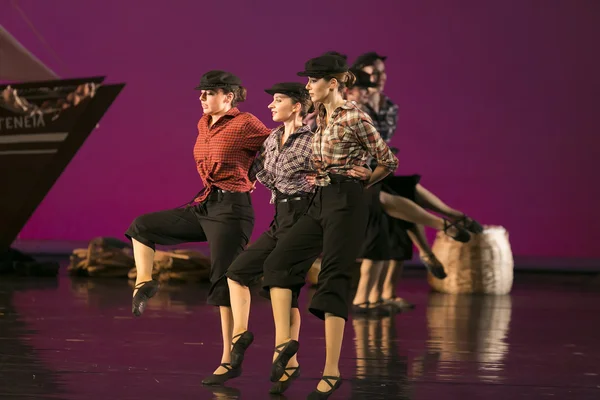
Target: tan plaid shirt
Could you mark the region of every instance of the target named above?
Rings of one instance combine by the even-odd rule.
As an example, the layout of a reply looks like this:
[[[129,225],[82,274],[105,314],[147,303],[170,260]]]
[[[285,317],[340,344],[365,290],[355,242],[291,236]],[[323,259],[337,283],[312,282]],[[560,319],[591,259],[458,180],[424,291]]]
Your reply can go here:
[[[319,104],[317,123],[317,129],[312,141],[313,161],[318,173],[316,184],[320,186],[327,186],[330,182],[328,174],[337,174],[348,175],[347,171],[354,166],[364,166],[369,156],[375,158],[378,164],[384,166],[392,172],[398,167],[398,160],[381,137],[375,128],[370,117],[359,108],[355,103],[347,101],[343,106],[337,108],[330,117],[326,127],[323,123],[326,113],[325,105]]]

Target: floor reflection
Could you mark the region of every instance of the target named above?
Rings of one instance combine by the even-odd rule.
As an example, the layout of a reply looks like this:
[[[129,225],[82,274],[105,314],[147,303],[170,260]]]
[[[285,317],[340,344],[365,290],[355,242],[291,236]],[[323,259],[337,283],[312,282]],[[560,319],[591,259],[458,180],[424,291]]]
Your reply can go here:
[[[220,317],[217,308],[205,305],[208,286],[195,284],[165,284],[149,305],[143,318],[132,318],[130,309],[132,288],[124,279],[77,279],[60,275],[58,280],[0,281],[0,398],[15,399],[156,399],[304,399],[315,387],[321,375],[325,359],[323,322],[308,314],[307,307],[314,289],[303,290],[300,300],[302,318],[300,360],[303,374],[282,397],[269,397],[269,371],[273,350],[274,332],[271,306],[267,300],[253,296],[250,326],[255,334],[255,341],[248,351],[242,376],[218,388],[203,387],[199,382],[215,369],[221,357]],[[331,399],[378,399],[447,400],[470,399],[503,400],[507,398],[532,399],[551,397],[569,399],[597,399],[600,392],[600,347],[594,333],[599,330],[600,292],[588,286],[566,285],[536,275],[529,283],[520,277],[511,296],[459,296],[431,293],[423,276],[408,277],[401,282],[397,291],[418,305],[414,311],[380,318],[361,318],[354,316],[347,322],[340,368],[345,382]]]
[[[242,394],[241,390],[237,388],[229,386],[203,386],[204,393],[212,394],[212,400],[234,400],[242,398],[241,394]],[[274,399],[286,399],[286,396],[273,396]],[[202,396],[206,399],[207,397]]]
[[[15,294],[20,292],[39,291],[54,291],[58,286],[57,280],[53,278],[46,278],[34,280],[25,280],[18,278],[8,278],[3,275],[0,291],[0,397],[11,398],[61,398],[62,388],[58,378],[58,374],[50,369],[42,362],[38,352],[29,340],[38,333],[28,327],[21,316],[17,313],[13,302]]]
[[[352,382],[352,390],[351,399],[412,399],[408,376],[407,357],[400,355],[398,346],[399,340],[396,328],[396,315],[376,318],[360,317],[351,320],[355,338],[354,343],[356,354],[356,365],[355,376]]]
[[[428,351],[429,355],[435,354],[439,363],[436,373],[437,377],[445,379],[462,376],[466,373],[465,368],[475,368],[476,370],[467,372],[475,375],[482,381],[493,383],[501,383],[504,379],[505,361],[509,352],[509,345],[507,340],[511,319],[512,305],[510,295],[501,296],[455,295],[431,293],[428,300],[427,317],[427,324],[429,332]]]
[[[71,290],[76,300],[89,307],[97,309],[106,309],[124,306],[128,300],[127,296],[132,295],[135,281],[131,280],[96,278],[83,278],[75,277],[70,279]],[[171,314],[188,314],[192,312],[192,308],[206,303],[203,295],[198,293],[203,287],[197,283],[163,283],[159,291],[147,305],[146,311],[165,311]]]

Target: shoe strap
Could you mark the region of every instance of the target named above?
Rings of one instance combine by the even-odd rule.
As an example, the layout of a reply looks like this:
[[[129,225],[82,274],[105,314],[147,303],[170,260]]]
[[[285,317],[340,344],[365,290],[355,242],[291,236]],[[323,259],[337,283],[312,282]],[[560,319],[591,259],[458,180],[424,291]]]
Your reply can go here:
[[[233,369],[230,363],[221,363],[220,366],[224,367],[227,371],[231,371]]]
[[[454,227],[457,225],[458,221],[451,222],[450,220],[444,218],[443,221],[444,225],[444,229],[443,229],[445,233],[449,228]]]
[[[147,281],[141,282],[135,285],[134,288],[137,289],[141,288],[141,287],[147,283],[149,283],[153,281],[151,280]]]
[[[284,374],[289,378],[299,369],[299,365],[298,367],[286,367],[284,371]],[[289,370],[293,370],[293,372],[291,374],[286,371]]]
[[[234,343],[233,342],[234,339],[239,338],[244,335],[247,331],[245,331],[241,333],[234,336],[233,335],[232,342],[232,344],[236,344]],[[236,342],[237,344],[237,341]]]
[[[341,380],[341,376],[322,376],[321,380],[325,381],[331,388],[334,388],[335,384],[340,380]],[[334,382],[332,385],[331,381],[335,381]]]
[[[452,222],[446,219],[443,219],[444,223],[444,227],[443,232],[448,236],[453,239],[458,239],[461,234],[461,230],[465,230],[463,228],[459,226],[459,220]],[[457,231],[455,235],[449,234],[448,229],[455,227]]]
[[[275,347],[275,352],[280,353],[284,350],[282,349],[291,342],[291,340],[280,344]]]

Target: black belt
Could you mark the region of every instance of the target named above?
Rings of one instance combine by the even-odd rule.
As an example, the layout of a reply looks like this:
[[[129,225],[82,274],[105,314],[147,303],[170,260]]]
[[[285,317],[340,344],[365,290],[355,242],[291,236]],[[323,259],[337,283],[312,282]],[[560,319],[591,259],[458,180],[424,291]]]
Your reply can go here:
[[[298,197],[292,197],[277,199],[276,202],[279,203],[284,203],[294,201],[298,201],[304,199],[306,199],[306,197],[296,196]]]
[[[350,182],[361,183],[361,181],[357,178],[339,174],[329,174],[330,182],[333,183],[339,183]]]
[[[222,200],[224,195],[236,194],[245,195],[250,195],[250,192],[243,192],[229,191],[221,189],[216,187],[212,187],[210,192],[206,199],[207,200],[214,200],[215,198],[219,201],[221,201]]]
[[[217,188],[212,188],[211,192],[224,193],[249,193],[247,192],[242,192],[230,191],[224,190]]]
[[[217,196],[225,194],[231,194],[235,193],[250,194],[250,192],[241,192],[229,191],[223,190],[217,187],[214,186],[210,188],[210,192],[207,196],[202,202],[203,203],[209,199],[214,197]],[[190,206],[194,204],[195,204],[195,199],[202,195],[208,188],[204,187],[201,191],[196,194],[192,200],[188,202],[185,206]],[[220,197],[218,200],[221,201]]]
[[[302,192],[298,192],[294,194],[286,194],[276,190],[275,193],[275,202],[278,203],[284,203],[292,201],[298,201],[304,199],[309,199],[312,194],[313,193]]]

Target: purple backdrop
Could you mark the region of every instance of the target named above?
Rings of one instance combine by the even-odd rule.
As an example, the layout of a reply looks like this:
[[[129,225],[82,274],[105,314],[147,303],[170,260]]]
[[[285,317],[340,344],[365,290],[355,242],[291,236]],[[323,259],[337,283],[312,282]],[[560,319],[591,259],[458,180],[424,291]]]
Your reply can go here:
[[[401,148],[399,173],[421,173],[424,185],[450,204],[487,223],[503,225],[509,230],[516,255],[595,257],[593,228],[600,225],[600,191],[597,185],[599,134],[598,107],[600,59],[596,41],[600,34],[600,1],[463,1],[299,2],[261,1],[258,8],[243,0],[216,2],[182,1],[63,0],[59,2],[21,0],[17,2],[56,54],[52,54],[30,29],[9,1],[0,2],[0,23],[62,77],[107,75],[110,82],[124,82],[128,85],[23,230],[20,239],[87,240],[98,235],[120,237],[132,219],[141,213],[173,207],[188,201],[201,187],[192,156],[197,120],[202,114],[194,87],[206,69],[227,69],[241,76],[249,90],[249,99],[241,106],[272,126],[266,107],[270,100],[262,89],[277,81],[294,79],[307,58],[328,50],[344,51],[353,59],[364,51],[375,50],[388,56],[388,95],[401,106],[399,125],[393,144]],[[267,227],[273,214],[265,189],[253,193],[257,217],[254,238]]]

